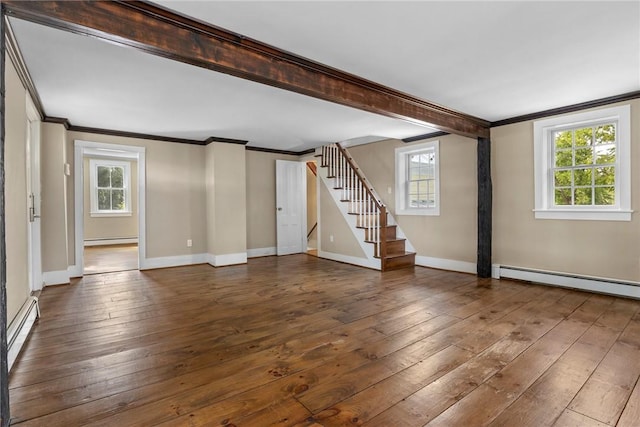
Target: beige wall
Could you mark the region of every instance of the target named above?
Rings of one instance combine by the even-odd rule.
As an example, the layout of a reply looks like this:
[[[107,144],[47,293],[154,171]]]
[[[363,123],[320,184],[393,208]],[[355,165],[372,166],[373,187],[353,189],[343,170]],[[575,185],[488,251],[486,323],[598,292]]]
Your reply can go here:
[[[137,182],[138,178],[137,161],[134,159],[126,159],[114,158],[111,160],[125,161],[130,162],[131,196],[131,205],[132,213],[130,216],[112,217],[92,217],[90,203],[90,157],[84,157],[84,240],[116,239],[123,238],[134,238],[138,237],[138,187]]]
[[[353,233],[349,225],[336,205],[324,183],[320,181],[320,188],[318,200],[320,204],[320,251],[360,258],[366,258],[366,255]],[[330,240],[333,235],[333,241]]]
[[[440,180],[440,216],[395,215],[395,148],[411,145],[398,140],[389,140],[348,148],[351,154],[390,211],[417,251],[417,255],[476,263],[477,249],[477,212],[476,205],[477,195],[476,144],[475,140],[455,135],[448,135],[439,138]],[[429,140],[424,140],[412,144],[418,144]]]
[[[142,139],[112,136],[70,131],[68,137],[71,141],[78,140],[146,147],[146,258],[178,256],[205,253],[207,248],[206,243],[205,192],[205,159],[203,146]],[[188,239],[193,239],[193,246],[189,248],[186,243]]]
[[[640,205],[640,100],[633,100],[631,104],[631,131],[632,209],[635,211],[630,222],[596,221],[543,220],[534,218],[533,123],[529,121],[491,129],[492,151],[492,172],[494,195],[493,228],[494,232],[493,251],[493,262],[504,265],[636,281],[640,280],[640,221],[637,216]]]
[[[209,253],[216,256],[232,254],[247,253],[247,229],[246,196],[247,191],[245,145],[214,142],[207,146],[207,199],[214,198],[213,211],[207,211],[207,225],[208,229],[214,226],[213,241],[208,241]]]
[[[62,124],[42,123],[41,149],[42,217],[41,222],[42,244],[42,272],[66,271],[69,265],[67,254],[66,178],[64,171],[64,165],[66,161],[66,130]]]
[[[26,125],[27,121],[26,110],[26,92],[7,54],[5,77],[5,172],[5,234],[7,252],[6,257],[6,270],[7,318],[10,323],[26,300],[30,293],[28,281],[28,269],[27,244],[28,232],[26,172]]]
[[[297,156],[246,150],[246,200],[247,230],[247,249],[275,248],[277,244],[276,239],[276,160],[282,160],[297,161]]]

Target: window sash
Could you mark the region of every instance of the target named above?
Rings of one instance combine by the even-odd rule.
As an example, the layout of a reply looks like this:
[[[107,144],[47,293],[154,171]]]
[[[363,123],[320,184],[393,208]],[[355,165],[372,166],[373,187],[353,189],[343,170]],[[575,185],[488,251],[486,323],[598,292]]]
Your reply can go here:
[[[122,215],[131,215],[130,174],[130,163],[121,161],[96,159],[90,159],[90,183],[91,205],[91,215],[101,215],[105,214]]]
[[[425,143],[400,147],[395,149],[396,171],[396,215],[439,215],[439,186],[438,155],[439,141],[431,141]]]
[[[534,122],[535,217],[539,219],[598,220],[627,221],[631,220],[630,131],[630,105],[625,105],[594,110],[590,110],[565,116],[558,116]],[[564,192],[565,200],[556,200],[556,190]],[[566,131],[564,140],[560,141],[556,138],[559,134]],[[556,177],[560,177],[560,181],[556,183]]]
[[[573,207],[577,206],[588,207],[615,206],[619,189],[616,177],[618,166],[618,155],[617,122],[613,121],[592,123],[587,126],[582,125],[550,130],[548,139],[549,151],[553,153],[553,158],[550,169],[550,198],[554,207]],[[613,171],[613,183],[598,181],[598,177],[606,174],[610,175]],[[612,192],[614,197],[609,197],[605,192]],[[562,199],[567,203],[558,203]]]

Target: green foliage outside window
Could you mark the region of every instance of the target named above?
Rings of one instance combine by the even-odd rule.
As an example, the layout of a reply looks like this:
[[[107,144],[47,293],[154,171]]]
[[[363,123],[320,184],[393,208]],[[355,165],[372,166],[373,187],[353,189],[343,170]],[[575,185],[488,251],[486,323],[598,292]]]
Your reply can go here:
[[[554,179],[554,197],[556,206],[602,206],[615,204],[616,133],[614,124],[605,124],[592,127],[565,130],[554,133],[554,139],[555,167],[553,171]]]

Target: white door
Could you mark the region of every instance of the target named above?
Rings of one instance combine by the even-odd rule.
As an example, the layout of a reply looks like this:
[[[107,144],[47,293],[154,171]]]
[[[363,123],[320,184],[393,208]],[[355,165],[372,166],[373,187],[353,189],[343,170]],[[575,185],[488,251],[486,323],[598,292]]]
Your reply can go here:
[[[306,164],[302,162],[276,160],[276,189],[277,243],[277,255],[283,255],[306,252]]]
[[[41,233],[40,210],[41,203],[40,164],[40,128],[41,124],[40,117],[30,97],[27,94],[27,130],[26,153],[27,185],[27,203],[29,220],[28,235],[28,248],[29,274],[30,290],[35,291],[42,289],[43,280],[42,275],[41,248]]]

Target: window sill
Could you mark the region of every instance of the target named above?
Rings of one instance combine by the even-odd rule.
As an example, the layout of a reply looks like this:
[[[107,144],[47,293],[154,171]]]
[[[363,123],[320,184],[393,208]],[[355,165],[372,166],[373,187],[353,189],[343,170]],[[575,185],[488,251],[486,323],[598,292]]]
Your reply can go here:
[[[440,212],[438,208],[431,209],[404,209],[396,210],[395,216],[399,216],[407,215],[416,216],[439,216]]]
[[[576,210],[568,209],[539,209],[534,211],[535,217],[537,219],[549,219],[572,220],[586,220],[619,221],[631,221],[633,210],[599,210],[593,209],[589,210],[585,209]]]
[[[103,217],[128,217],[132,216],[132,212],[128,211],[130,212],[91,212],[90,215],[92,217],[98,217],[96,218]]]

